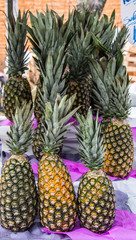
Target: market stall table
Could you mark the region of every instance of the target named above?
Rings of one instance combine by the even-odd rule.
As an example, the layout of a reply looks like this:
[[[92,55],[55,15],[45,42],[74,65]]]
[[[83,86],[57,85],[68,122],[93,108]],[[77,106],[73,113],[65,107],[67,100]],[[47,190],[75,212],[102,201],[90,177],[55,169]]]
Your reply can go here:
[[[115,190],[116,198],[116,216],[115,221],[113,226],[107,233],[101,234],[102,235],[93,233],[86,229],[81,227],[78,221],[75,227],[71,232],[67,233],[54,233],[42,227],[40,223],[38,213],[36,219],[33,225],[26,231],[17,233],[9,231],[0,226],[0,239],[5,240],[13,239],[16,240],[22,239],[25,240],[37,239],[38,240],[43,239],[58,240],[62,239],[69,240],[67,239],[80,240],[90,240],[99,239],[104,240],[108,239],[113,240],[136,240],[136,122],[133,118],[134,115],[130,116],[128,122],[132,127],[134,139],[135,153],[133,168],[129,176],[124,179],[111,178]],[[76,193],[78,188],[80,178],[87,170],[84,165],[85,164],[80,163],[80,158],[77,150],[78,144],[75,135],[75,130],[74,126],[72,126],[69,133],[67,133],[67,140],[64,141],[64,143],[61,155],[70,172]],[[9,129],[10,124],[7,119],[5,125],[1,123],[0,129],[1,147],[1,152],[2,164],[9,158],[10,154],[8,153],[8,149],[6,145],[6,141],[7,137],[6,133]],[[37,183],[38,171],[38,162],[33,155],[31,145],[26,154],[28,158],[31,162],[35,177]]]

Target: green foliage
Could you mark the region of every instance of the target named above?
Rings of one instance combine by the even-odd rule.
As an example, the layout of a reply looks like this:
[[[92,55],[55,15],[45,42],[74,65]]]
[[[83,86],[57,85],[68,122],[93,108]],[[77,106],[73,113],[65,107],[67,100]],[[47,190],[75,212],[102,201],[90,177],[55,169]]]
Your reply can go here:
[[[13,15],[12,24],[9,20],[7,16],[6,15],[7,21],[7,27],[8,35],[6,39],[7,39],[7,46],[6,48],[8,60],[8,69],[7,73],[10,75],[14,76],[15,75],[21,75],[27,70],[26,63],[28,60],[28,54],[27,52],[28,50],[26,38],[27,33],[26,28],[28,11],[26,12],[24,11],[22,17],[19,9],[17,19],[15,20]]]
[[[73,18],[72,14],[69,13],[69,17],[67,21],[64,23],[64,16],[59,16],[55,11],[47,9],[49,8],[47,6],[46,11],[46,12],[42,13],[37,11],[37,16],[35,16],[30,12],[29,11],[30,16],[31,26],[30,28],[27,24],[27,30],[30,35],[29,39],[33,47],[32,49],[36,56],[35,60],[39,69],[41,65],[43,69],[44,69],[46,61],[49,51],[53,51],[52,52],[53,57],[55,54],[54,61],[57,57],[59,50],[59,49],[63,44],[64,48],[64,52],[66,52],[66,49],[73,35],[72,32],[72,26]]]
[[[77,122],[78,120],[79,127],[75,127],[78,133],[76,134],[79,144],[79,153],[81,158],[84,162],[87,168],[91,169],[92,171],[96,171],[102,168],[103,167],[105,158],[104,155],[103,143],[103,139],[101,136],[100,131],[100,123],[98,123],[98,113],[95,119],[93,119],[93,115],[90,109],[89,108],[86,119],[83,115],[77,114],[76,113]]]
[[[110,61],[105,64],[105,68],[103,70],[102,64],[101,64],[97,61],[93,59],[90,60],[90,70],[92,77],[92,83],[93,87],[92,87],[94,103],[96,109],[99,109],[101,116],[105,118],[109,118],[109,119],[114,117],[118,119],[126,119],[128,116],[130,109],[131,105],[129,93],[129,82],[130,84],[129,78],[126,72],[126,67],[122,65],[122,54],[120,50],[119,50],[118,54],[118,58],[115,59],[114,57],[110,59]]]
[[[80,107],[78,107],[71,111],[72,106],[74,102],[76,96],[74,95],[68,99],[67,100],[67,95],[61,98],[62,97],[58,94],[53,107],[52,106],[50,102],[48,102],[45,104],[45,108],[46,110],[44,115],[42,119],[42,125],[44,128],[44,133],[40,134],[42,135],[43,149],[43,153],[58,153],[58,151],[62,145],[64,139],[65,139],[64,135],[69,131],[68,128],[69,126],[73,124],[73,122],[67,123],[67,122],[76,112],[79,108]]]
[[[10,128],[10,132],[7,132],[9,139],[7,142],[7,144],[9,148],[11,153],[15,155],[22,154],[24,154],[27,150],[32,140],[32,121],[31,119],[33,111],[33,107],[31,110],[32,102],[30,102],[27,104],[25,100],[22,104],[22,107],[19,107],[19,103],[17,100],[16,104],[17,103],[16,109],[15,116],[12,116],[13,122],[13,126],[11,123]]]

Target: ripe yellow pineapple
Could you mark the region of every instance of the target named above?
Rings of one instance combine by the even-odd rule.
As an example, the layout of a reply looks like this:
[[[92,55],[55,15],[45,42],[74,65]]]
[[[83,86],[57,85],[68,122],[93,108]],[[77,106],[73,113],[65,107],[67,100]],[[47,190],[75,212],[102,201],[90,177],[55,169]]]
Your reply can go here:
[[[100,134],[100,122],[98,125],[98,114],[94,121],[93,116],[91,110],[88,110],[88,113],[86,119],[81,115],[78,114],[76,115],[79,126],[80,127],[76,127],[77,131],[78,131],[77,138],[79,142],[79,151],[81,158],[89,169],[87,173],[82,176],[78,189],[78,214],[81,225],[86,228],[94,232],[98,233],[102,233],[107,231],[111,228],[114,221],[115,215],[115,195],[113,186],[111,181],[107,175],[103,172],[101,168],[103,167],[105,158],[104,155],[103,143],[103,139]]]
[[[0,183],[0,217],[1,225],[6,228],[12,231],[24,231],[28,229],[33,223],[35,219],[37,210],[37,194],[34,176],[32,171],[31,165],[28,161],[23,155],[27,150],[28,146],[31,144],[32,134],[32,121],[30,120],[32,115],[31,102],[27,104],[23,101],[23,107],[22,109],[17,106],[15,116],[13,116],[13,125],[10,126],[10,132],[8,133],[9,139],[7,143],[12,154],[12,155],[5,163],[3,167]]]
[[[27,68],[25,65],[28,60],[27,46],[26,37],[27,32],[25,27],[27,22],[27,12],[24,12],[22,16],[20,11],[19,9],[18,14],[16,21],[13,16],[11,23],[7,17],[8,23],[8,27],[7,32],[8,30],[7,45],[8,45],[6,49],[7,53],[8,61],[8,69],[7,73],[9,74],[9,78],[6,82],[4,89],[3,102],[3,106],[5,115],[8,119],[12,121],[12,115],[14,115],[16,110],[16,96],[18,99],[21,106],[23,100],[26,100],[27,102],[32,101],[32,98],[30,85],[27,79],[22,76]]]
[[[124,177],[128,175],[132,168],[134,157],[134,148],[132,131],[130,125],[124,120],[128,117],[131,104],[129,94],[129,83],[130,83],[128,75],[127,75],[125,66],[122,65],[123,56],[120,51],[118,57],[116,61],[113,57],[108,63],[104,72],[100,65],[95,59],[90,61],[90,68],[92,76],[93,81],[93,85],[94,101],[96,106],[100,111],[101,115],[103,118],[103,126],[104,144],[106,148],[105,161],[105,166],[103,169],[106,173],[112,176],[120,177]]]
[[[67,128],[73,123],[65,124],[72,115],[76,112],[78,108],[71,111],[70,110],[76,96],[73,96],[67,100],[67,95],[62,98],[58,95],[56,99],[54,107],[52,107],[50,102],[46,103],[46,110],[43,125],[45,129],[45,133],[42,134],[43,144],[43,156],[39,163],[38,178],[39,200],[39,211],[41,224],[45,227],[53,231],[59,231],[63,232],[72,230],[75,224],[77,216],[77,212],[76,197],[74,189],[71,178],[67,169],[63,161],[57,154],[58,150],[62,144],[64,138],[64,134],[69,130]]]
[[[76,222],[77,214],[76,197],[74,189],[71,178],[65,165],[62,159],[56,154],[45,154],[42,158],[39,164],[39,182],[38,180],[39,186],[40,208],[40,216],[41,224],[47,228],[53,231],[61,231],[65,232],[72,230]]]

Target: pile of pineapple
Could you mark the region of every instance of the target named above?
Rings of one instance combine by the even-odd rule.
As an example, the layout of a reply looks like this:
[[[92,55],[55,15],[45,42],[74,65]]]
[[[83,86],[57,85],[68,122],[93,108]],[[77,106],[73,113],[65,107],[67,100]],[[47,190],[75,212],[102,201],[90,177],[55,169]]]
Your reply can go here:
[[[64,16],[60,16],[54,11],[47,8],[45,13],[37,12],[36,16],[29,12],[31,27],[27,25],[28,12],[24,12],[22,16],[19,10],[17,19],[8,23],[7,53],[8,59],[8,70],[9,78],[6,83],[4,91],[4,111],[8,119],[13,121],[10,127],[8,145],[12,156],[4,163],[0,183],[0,220],[2,226],[12,231],[26,231],[34,222],[38,205],[41,224],[48,229],[53,231],[66,232],[72,230],[75,225],[78,216],[82,226],[94,232],[101,233],[108,231],[113,226],[115,215],[115,195],[113,185],[107,174],[112,176],[123,177],[127,176],[132,168],[134,153],[133,140],[131,128],[125,121],[129,113],[131,105],[129,94],[129,87],[130,81],[123,63],[122,49],[127,37],[127,30],[124,26],[119,32],[114,24],[115,16],[114,10],[109,20],[105,14],[101,18],[97,12],[90,12],[84,8],[81,13],[75,8],[69,15],[68,20],[64,23]],[[60,156],[65,136],[73,122],[67,123],[72,116],[76,117],[78,123],[77,132],[77,139],[79,143],[79,155],[89,170],[81,179],[78,190],[77,199],[69,172]],[[28,38],[32,45],[32,49],[35,55],[34,59],[40,73],[35,102],[33,104],[29,83],[23,76],[28,58],[27,51],[27,31],[30,34]],[[33,152],[39,162],[38,179],[38,194],[31,166],[24,154],[31,143]],[[33,130],[33,122],[32,115],[33,111],[38,123],[37,127]],[[98,124],[98,113],[104,119]],[[92,118],[95,113],[97,118]]]

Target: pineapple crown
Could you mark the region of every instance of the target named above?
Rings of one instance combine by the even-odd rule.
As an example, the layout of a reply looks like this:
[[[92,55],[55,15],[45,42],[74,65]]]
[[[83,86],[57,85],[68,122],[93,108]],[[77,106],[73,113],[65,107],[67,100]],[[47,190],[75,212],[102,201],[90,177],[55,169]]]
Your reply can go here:
[[[9,139],[7,142],[7,146],[9,147],[11,153],[15,155],[22,154],[24,154],[27,150],[32,140],[32,121],[31,119],[33,111],[33,107],[31,110],[32,102],[30,102],[27,104],[25,100],[22,104],[22,107],[19,107],[19,103],[17,100],[17,105],[16,109],[15,116],[12,116],[13,122],[13,126],[11,123],[10,128],[10,132],[7,132]]]
[[[65,47],[65,43],[58,48],[57,48],[55,52],[51,49],[48,51],[48,55],[47,55],[45,63],[44,63],[40,61],[38,63],[39,68],[41,73],[41,77],[44,78],[45,78],[47,74],[47,77],[49,80],[51,88],[54,81],[60,82],[59,81],[63,79],[61,78],[63,77],[66,66],[66,60]],[[53,79],[55,78],[56,80]]]
[[[116,77],[114,82],[112,84],[112,88],[111,92],[112,96],[110,102],[111,112],[112,116],[114,116],[118,119],[125,120],[128,116],[130,113],[131,106],[131,102],[129,92],[129,84],[130,82],[129,77],[127,74],[123,79],[118,76]]]
[[[78,7],[76,8],[75,6],[73,13],[73,21],[74,29],[78,30],[79,32],[80,30],[80,24],[82,24],[84,30],[86,31],[88,29],[90,31],[92,31],[92,29],[94,26],[94,24],[96,28],[97,27],[99,16],[98,12],[97,11],[93,12],[89,11],[85,6],[82,8],[82,12]]]
[[[87,75],[89,75],[90,69],[89,71],[88,60],[91,54],[94,54],[94,51],[100,49],[103,51],[108,51],[95,35],[93,32],[87,31],[89,30],[84,31],[82,24],[80,22],[80,31],[77,31],[73,38],[72,39],[68,48],[67,58],[67,62],[69,66],[69,71],[67,71],[67,77],[68,79],[75,78],[79,80],[83,80],[84,76],[86,78]]]
[[[112,57],[113,55],[116,59],[118,57],[119,49],[123,49],[123,48],[125,45],[127,41],[128,33],[128,28],[125,26],[123,26],[119,31],[117,26],[116,25],[115,30],[115,34],[113,40],[109,46],[108,50],[109,48],[109,50],[112,54]]]
[[[44,69],[44,67],[48,54],[48,53],[51,49],[53,55],[57,55],[57,51],[58,52],[60,47],[63,45],[65,46],[65,52],[73,34],[72,31],[72,20],[73,16],[69,12],[69,17],[67,21],[64,23],[64,15],[60,17],[55,11],[51,10],[49,10],[47,5],[45,13],[39,13],[37,10],[37,16],[34,16],[30,11],[29,13],[30,15],[31,27],[27,26],[27,30],[30,35],[29,39],[33,47],[33,51],[36,56],[34,58],[39,68],[39,61],[41,66],[42,64]]]
[[[64,96],[66,93],[66,87],[64,74],[65,66],[64,68],[65,63],[65,59],[66,57],[64,54],[64,47],[65,49],[64,43],[57,52],[56,52],[54,56],[51,50],[50,50],[46,61],[45,68],[43,69],[41,64],[40,68],[41,74],[43,81],[42,88],[43,92],[42,94],[40,90],[38,87],[39,95],[39,103],[41,111],[40,113],[43,114],[45,110],[45,103],[50,102],[53,107],[58,93],[62,96]]]
[[[27,33],[26,29],[27,19],[28,10],[27,12],[24,11],[22,17],[19,9],[16,21],[13,15],[11,20],[10,22],[7,16],[6,16],[8,24],[7,30],[8,32],[8,37],[6,37],[7,41],[7,45],[6,49],[8,58],[8,69],[7,73],[12,76],[17,75],[22,75],[28,68],[26,67],[26,63],[28,60],[28,56],[27,52],[28,50],[26,38]]]
[[[82,115],[78,114],[76,114],[76,118],[79,125],[79,127],[75,126],[76,129],[78,133],[76,134],[78,142],[79,142],[79,153],[82,161],[83,160],[84,162],[86,167],[93,171],[96,171],[102,168],[104,164],[105,157],[103,156],[105,155],[103,145],[103,139],[101,134],[100,123],[98,123],[98,113],[95,119],[93,119],[92,111],[89,108],[86,118]]]
[[[81,12],[78,8],[75,8],[74,11],[74,19],[73,17],[74,24],[74,28],[79,31],[80,31],[80,23],[82,24],[83,28],[85,31],[87,30],[94,33],[96,36],[100,36],[105,33],[103,32],[107,29],[110,28],[110,30],[112,30],[115,19],[115,9],[112,13],[110,18],[109,20],[107,15],[104,15],[100,18],[99,14],[97,10],[95,12],[91,11],[90,11],[84,6]]]
[[[42,118],[42,126],[43,126],[45,130],[41,137],[42,137],[43,145],[43,153],[47,154],[51,154],[58,153],[58,151],[62,145],[64,139],[66,139],[67,138],[63,136],[69,131],[68,128],[69,126],[73,124],[73,122],[67,123],[67,122],[76,112],[79,108],[80,107],[78,107],[71,111],[72,106],[74,102],[76,95],[74,95],[68,99],[67,100],[67,95],[61,98],[62,97],[58,94],[53,107],[52,106],[50,102],[47,102],[45,105],[46,110],[44,115]]]
[[[88,31],[92,33],[92,38],[90,44],[92,44],[92,39],[94,42],[94,48],[92,54],[98,59],[102,57],[103,56],[107,56],[105,57],[110,58],[111,56],[115,56],[115,58],[118,51],[118,48],[122,49],[126,42],[128,33],[128,29],[124,26],[122,27],[120,31],[119,31],[117,26],[115,24],[115,10],[113,10],[113,11],[110,18],[108,20],[108,16],[104,14],[102,15],[104,16],[100,17],[98,11],[92,12],[90,11],[84,6],[81,12],[79,10],[75,8],[74,10],[74,14],[73,21],[74,30],[80,32],[81,26],[81,24],[85,33]]]
[[[101,59],[104,55],[107,61],[113,56],[117,57],[118,49],[123,47],[126,41],[127,37],[127,30],[125,26],[119,31],[117,31],[117,27],[114,26],[115,18],[115,9],[112,13],[109,20],[107,15],[103,15],[100,19],[98,12],[93,13],[84,8],[82,12],[80,12],[75,8],[73,15],[73,27],[75,34],[70,43],[68,49],[68,58],[67,60],[70,70],[67,76],[70,78],[70,76],[75,78],[81,79],[89,73],[88,60],[89,56],[94,56],[95,59]]]
[[[103,49],[101,50],[99,54],[99,58],[103,56],[105,56],[109,58],[114,57],[112,56],[117,57],[118,51],[123,48],[127,40],[128,32],[128,30],[126,26],[124,26],[119,30],[118,31],[118,26],[115,25],[115,11],[114,9],[111,15],[110,19],[108,19],[108,16],[104,14],[102,18],[100,20],[101,23],[103,23],[103,28],[101,32],[99,32],[97,37],[100,41],[103,46],[107,49],[107,51],[103,51]]]
[[[83,76],[87,74],[89,70],[87,67],[88,65],[88,57],[93,49],[93,47],[90,43],[92,37],[91,32],[88,32],[84,33],[82,25],[80,23],[80,35],[79,32],[76,33],[71,42],[68,49],[68,55],[67,60],[69,67],[70,73],[69,71],[70,76],[78,78],[78,79],[83,78]]]
[[[122,65],[123,57],[121,52],[120,50],[120,55],[118,51],[118,57],[116,60],[113,56],[110,60],[105,66],[104,70],[100,63],[93,59],[90,60],[90,70],[92,77],[92,88],[94,104],[96,109],[99,109],[101,116],[105,118],[109,118],[109,119],[114,117],[118,119],[124,119],[128,116],[131,105],[131,103],[129,93],[129,83],[130,83],[128,75],[126,73],[126,67]]]

